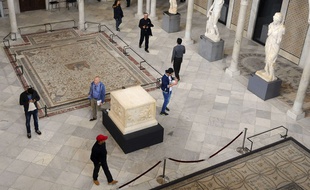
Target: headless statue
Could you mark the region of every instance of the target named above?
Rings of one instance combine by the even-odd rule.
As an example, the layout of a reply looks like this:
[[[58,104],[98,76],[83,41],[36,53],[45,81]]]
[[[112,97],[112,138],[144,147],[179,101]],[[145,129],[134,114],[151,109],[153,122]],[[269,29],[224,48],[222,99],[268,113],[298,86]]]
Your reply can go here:
[[[170,14],[177,14],[177,1],[175,0],[169,0],[170,6],[170,7],[168,11]]]
[[[224,0],[215,0],[209,10],[207,14],[207,19],[205,36],[216,42],[220,41],[220,38],[218,29],[217,24],[218,20],[220,17],[221,10],[224,3]]]
[[[268,35],[265,46],[265,55],[266,53],[265,62],[266,64],[264,70],[256,72],[262,78],[269,82],[272,81],[276,80],[275,73],[274,69],[276,61],[280,48],[280,44],[282,40],[282,36],[284,35],[285,31],[285,27],[283,24],[283,19],[282,14],[278,12],[273,17],[273,21],[268,27]]]

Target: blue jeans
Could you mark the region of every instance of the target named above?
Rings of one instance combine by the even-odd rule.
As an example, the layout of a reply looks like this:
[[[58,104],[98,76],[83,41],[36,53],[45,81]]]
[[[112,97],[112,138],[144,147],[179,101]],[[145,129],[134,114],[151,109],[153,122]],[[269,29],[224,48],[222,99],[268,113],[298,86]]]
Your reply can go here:
[[[172,91],[167,92],[163,91],[164,102],[162,108],[161,112],[165,112],[166,108],[169,103],[171,97]]]
[[[27,112],[25,113],[26,121],[26,125],[27,133],[31,133],[30,124],[31,119],[31,115],[33,115],[34,121],[35,130],[39,130],[38,121],[38,110],[36,109],[37,110]]]
[[[115,19],[116,21],[116,30],[120,29],[119,28],[119,26],[122,22],[122,18]]]

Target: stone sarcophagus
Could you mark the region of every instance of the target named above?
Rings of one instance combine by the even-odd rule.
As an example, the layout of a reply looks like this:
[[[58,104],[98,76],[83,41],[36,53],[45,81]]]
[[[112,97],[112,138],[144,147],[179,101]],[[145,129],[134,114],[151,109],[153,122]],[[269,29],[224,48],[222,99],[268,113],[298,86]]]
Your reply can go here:
[[[144,129],[158,124],[158,123],[155,117],[156,115],[156,100],[151,96],[140,86],[131,87],[126,89],[119,90],[111,92],[111,100],[110,104],[111,106],[108,115],[115,124],[124,135]]]

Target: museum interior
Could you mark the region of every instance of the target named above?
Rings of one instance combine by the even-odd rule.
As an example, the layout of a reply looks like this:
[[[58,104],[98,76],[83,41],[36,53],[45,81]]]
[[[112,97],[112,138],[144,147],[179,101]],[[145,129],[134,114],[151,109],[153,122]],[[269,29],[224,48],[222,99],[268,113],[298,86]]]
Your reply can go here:
[[[2,40],[0,54],[0,190],[73,190],[126,189],[130,190],[165,189],[177,190],[246,189],[286,190],[291,189],[310,190],[310,29],[310,1],[302,0],[120,0],[124,17],[118,31],[113,13],[113,0],[0,0],[0,36]],[[98,180],[100,185],[95,184],[93,180],[94,165],[89,157],[98,134],[106,135],[107,161],[112,177],[119,182],[112,185],[108,183],[104,172],[100,169]],[[174,68],[172,53],[180,37],[185,50],[179,74],[181,79],[171,83],[171,96],[166,115],[161,113],[165,95],[161,86],[169,68]],[[25,110],[20,104],[20,95],[30,87],[37,91],[40,98],[37,105],[40,135],[35,133],[33,117],[30,122],[32,138],[27,138]],[[93,116],[88,96],[90,85],[97,75],[105,86],[105,102],[99,108],[96,120],[89,121]],[[140,31],[139,22],[144,16],[146,12],[153,25],[147,52],[144,42],[139,48]]]

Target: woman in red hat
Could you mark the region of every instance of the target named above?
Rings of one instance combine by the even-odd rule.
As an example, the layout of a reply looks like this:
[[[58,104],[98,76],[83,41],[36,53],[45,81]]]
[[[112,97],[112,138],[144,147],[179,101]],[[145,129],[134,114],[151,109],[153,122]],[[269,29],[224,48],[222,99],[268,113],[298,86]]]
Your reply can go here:
[[[103,169],[107,179],[109,185],[113,185],[117,183],[119,181],[114,180],[109,170],[107,163],[107,155],[106,144],[105,142],[108,138],[108,136],[105,136],[101,134],[99,134],[96,138],[97,142],[93,145],[90,158],[94,164],[93,178],[93,182],[97,185],[101,185],[100,184],[98,180],[98,175],[100,168],[101,165]]]

